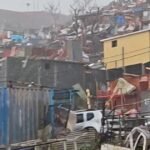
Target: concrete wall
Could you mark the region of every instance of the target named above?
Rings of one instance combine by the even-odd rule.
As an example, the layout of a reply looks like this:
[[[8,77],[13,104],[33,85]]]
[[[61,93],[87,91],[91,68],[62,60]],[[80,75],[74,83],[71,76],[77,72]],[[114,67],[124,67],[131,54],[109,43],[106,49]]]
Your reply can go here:
[[[27,61],[26,65],[22,62],[27,60],[24,59],[26,58],[8,58],[7,60],[2,62],[2,67],[0,71],[0,80],[4,81],[4,82],[6,86],[6,81],[12,81],[13,83],[18,85],[18,82],[24,82],[22,83],[31,82],[44,86],[60,88],[69,88],[73,85],[77,83],[81,84],[82,87],[84,87],[84,68],[83,64],[79,63],[67,62],[59,61],[39,60],[35,60],[31,59]]]
[[[82,62],[82,48],[81,41],[79,40],[67,40],[66,42],[67,56],[67,60],[78,62]]]
[[[5,86],[6,82],[5,83],[7,76],[7,62],[5,60],[1,60],[0,63],[0,86],[3,86],[1,87]]]

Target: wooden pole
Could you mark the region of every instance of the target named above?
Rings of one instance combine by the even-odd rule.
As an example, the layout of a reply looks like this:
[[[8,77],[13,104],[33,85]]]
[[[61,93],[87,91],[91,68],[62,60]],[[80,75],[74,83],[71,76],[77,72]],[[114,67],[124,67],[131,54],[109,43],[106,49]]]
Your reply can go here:
[[[125,67],[125,58],[124,51],[124,47],[122,47],[122,63],[123,73],[125,73],[126,72]]]
[[[91,109],[91,103],[90,96],[91,98],[90,90],[88,89],[86,90],[87,96],[87,101],[88,109]]]

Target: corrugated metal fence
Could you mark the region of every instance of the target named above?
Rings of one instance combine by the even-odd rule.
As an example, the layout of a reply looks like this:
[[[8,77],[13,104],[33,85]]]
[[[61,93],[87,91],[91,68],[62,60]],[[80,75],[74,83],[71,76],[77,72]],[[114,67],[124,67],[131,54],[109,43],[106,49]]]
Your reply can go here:
[[[49,105],[50,99],[50,93],[49,89],[38,89],[18,88],[0,88],[0,145],[3,144],[8,144],[20,142],[34,139],[38,138],[38,130],[42,128],[44,123],[45,109]]]

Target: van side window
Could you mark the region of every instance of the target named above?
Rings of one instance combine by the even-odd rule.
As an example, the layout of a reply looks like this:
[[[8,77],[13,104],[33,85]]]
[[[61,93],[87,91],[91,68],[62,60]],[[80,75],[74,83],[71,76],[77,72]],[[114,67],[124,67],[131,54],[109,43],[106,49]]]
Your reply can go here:
[[[84,122],[83,114],[77,114],[77,123],[81,123]]]
[[[87,121],[89,121],[94,118],[94,114],[92,113],[87,113]]]

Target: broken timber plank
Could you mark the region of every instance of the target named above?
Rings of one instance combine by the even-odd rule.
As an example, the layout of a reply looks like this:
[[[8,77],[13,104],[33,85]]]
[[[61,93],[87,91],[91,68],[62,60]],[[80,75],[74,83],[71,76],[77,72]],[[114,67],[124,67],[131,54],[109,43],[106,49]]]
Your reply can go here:
[[[131,149],[123,147],[112,145],[108,144],[104,144],[103,146],[102,144],[101,150],[131,150]]]

